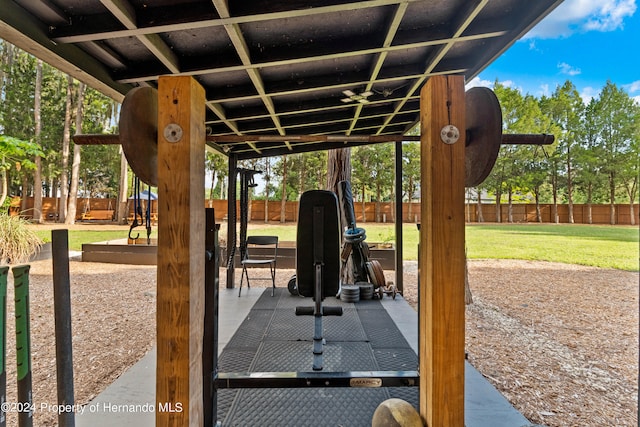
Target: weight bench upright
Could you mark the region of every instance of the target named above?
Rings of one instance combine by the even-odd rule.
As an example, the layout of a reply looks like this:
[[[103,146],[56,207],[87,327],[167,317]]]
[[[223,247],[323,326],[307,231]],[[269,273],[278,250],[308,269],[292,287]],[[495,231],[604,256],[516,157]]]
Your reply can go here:
[[[340,228],[337,197],[333,192],[322,190],[314,190],[303,193],[300,200],[297,232],[296,271],[298,294],[305,297],[312,297],[315,303],[313,307],[296,307],[296,315],[314,315],[313,371],[318,371],[323,369],[323,332],[322,317],[329,315],[342,315],[342,307],[323,307],[322,302],[326,296],[336,296],[340,288]]]

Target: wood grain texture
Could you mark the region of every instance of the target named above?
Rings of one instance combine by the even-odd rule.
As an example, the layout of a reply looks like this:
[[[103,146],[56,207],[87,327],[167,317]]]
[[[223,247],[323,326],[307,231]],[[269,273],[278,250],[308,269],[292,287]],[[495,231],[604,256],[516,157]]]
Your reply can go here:
[[[421,174],[422,202],[420,244],[420,307],[419,318],[420,336],[419,340],[420,362],[420,415],[429,427],[453,426],[464,427],[464,353],[465,331],[464,274],[465,247],[464,212],[464,190],[465,168],[464,156],[465,124],[464,76],[436,76],[429,79],[421,91]],[[460,138],[455,144],[447,145],[440,138],[440,129],[449,124],[455,125],[460,130]]]
[[[159,82],[158,119],[158,217],[157,317],[156,426],[199,426],[203,424],[202,379],[202,347],[204,316],[204,229],[205,223],[204,198],[205,104],[204,90],[192,77],[160,77]],[[163,131],[168,124],[178,124],[184,133],[178,142],[171,142],[164,138]]]

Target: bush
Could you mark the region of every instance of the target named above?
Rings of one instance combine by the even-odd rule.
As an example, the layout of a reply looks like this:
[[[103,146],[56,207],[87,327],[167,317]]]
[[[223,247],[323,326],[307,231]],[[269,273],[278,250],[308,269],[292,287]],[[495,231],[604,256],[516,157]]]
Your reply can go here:
[[[28,228],[28,222],[16,216],[14,217],[4,214],[0,214],[0,264],[16,264],[26,262],[31,256],[39,251],[42,245],[42,241],[33,231]]]

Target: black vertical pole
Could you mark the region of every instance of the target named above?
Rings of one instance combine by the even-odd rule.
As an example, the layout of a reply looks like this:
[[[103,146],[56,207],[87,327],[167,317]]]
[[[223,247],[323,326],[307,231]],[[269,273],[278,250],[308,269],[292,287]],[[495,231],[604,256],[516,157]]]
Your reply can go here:
[[[396,203],[395,228],[395,256],[396,254],[395,265],[396,285],[399,293],[403,294],[403,236],[402,232],[403,228],[403,214],[402,191],[402,176],[403,172],[402,163],[402,141],[396,141],[395,146],[395,199]]]
[[[228,262],[227,266],[226,287],[229,288],[234,288],[235,276],[235,262],[234,258],[236,245],[236,202],[237,192],[236,188],[237,178],[237,157],[231,154],[228,158],[228,198],[227,251]]]
[[[21,410],[18,415],[18,423],[19,427],[31,427],[33,423],[32,377],[31,370],[30,314],[29,305],[29,265],[24,265],[13,267],[15,304],[16,338],[17,380],[17,403],[21,406]]]
[[[6,427],[6,413],[4,409],[6,401],[6,306],[7,284],[9,266],[2,266],[0,269],[0,343],[1,347],[0,352],[0,421],[0,427]]]
[[[74,390],[72,344],[71,311],[70,284],[69,261],[68,230],[67,229],[52,230],[52,252],[53,274],[54,310],[56,346],[57,399],[59,405],[74,405]],[[60,411],[57,424],[61,427],[75,427],[75,411]]]
[[[202,355],[203,359],[203,372],[204,426],[209,427],[215,425],[217,417],[217,397],[213,382],[213,376],[217,369],[218,343],[218,310],[219,288],[219,257],[218,232],[219,225],[215,224],[214,208],[206,208],[205,241],[205,301],[203,349]]]

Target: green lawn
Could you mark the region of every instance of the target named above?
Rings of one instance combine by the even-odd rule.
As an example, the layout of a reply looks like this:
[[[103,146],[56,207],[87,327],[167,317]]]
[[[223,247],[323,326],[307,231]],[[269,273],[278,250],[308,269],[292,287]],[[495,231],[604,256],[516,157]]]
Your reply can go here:
[[[530,224],[522,225],[495,224],[489,225],[475,224],[466,226],[466,238],[469,258],[484,259],[491,258],[551,261],[633,271],[639,271],[639,228],[631,226],[613,226]],[[251,224],[249,234],[274,234],[280,236],[281,240],[295,241],[296,226],[263,225]],[[366,229],[368,242],[394,241],[394,225],[365,223],[358,225]],[[404,260],[417,260],[418,230],[414,224],[403,224]]]
[[[466,238],[469,258],[481,259],[494,258],[550,261],[635,271],[639,271],[639,228],[630,226],[607,226],[530,224],[522,225],[494,224],[488,225],[474,224],[466,226]],[[82,243],[86,243],[126,238],[127,230],[114,231],[69,230],[70,250],[81,250]],[[296,241],[296,224],[278,225],[268,225],[252,223],[247,234],[262,235],[278,235],[281,241]],[[394,241],[394,224],[363,223],[358,225],[366,229],[368,243]],[[403,224],[404,256],[405,260],[417,260],[418,231],[415,224]],[[52,238],[49,230],[37,230],[38,235],[48,241]],[[141,235],[145,235],[143,227],[138,227],[134,233],[140,231]],[[226,225],[221,230],[222,235],[226,234]],[[155,228],[152,237],[156,237]]]
[[[91,243],[119,239],[126,239],[128,235],[128,231],[108,230],[103,231],[83,230],[69,230],[69,249],[75,251],[80,251],[83,243]],[[46,242],[51,242],[51,230],[35,230],[37,235]],[[141,236],[146,237],[146,232],[144,227],[138,227],[133,231],[134,237],[139,231]]]

